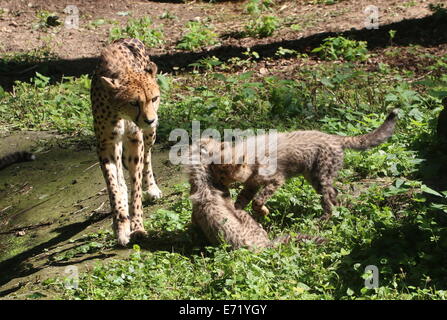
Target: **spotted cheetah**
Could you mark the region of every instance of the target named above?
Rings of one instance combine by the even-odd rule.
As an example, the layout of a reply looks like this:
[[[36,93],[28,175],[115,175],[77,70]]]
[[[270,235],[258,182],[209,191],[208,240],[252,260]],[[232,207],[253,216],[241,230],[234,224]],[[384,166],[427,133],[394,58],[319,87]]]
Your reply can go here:
[[[159,199],[162,194],[155,181],[151,164],[151,149],[156,139],[157,113],[160,101],[160,91],[156,79],[157,67],[150,59],[147,51],[142,42],[136,39],[119,39],[104,48],[100,56],[98,65],[92,78],[91,95],[92,110],[94,122],[94,129],[97,140],[97,151],[101,167],[107,186],[113,217],[113,228],[119,244],[125,246],[132,238],[146,235],[143,224],[143,210],[142,203],[143,197],[151,199]],[[129,209],[127,190],[123,172],[123,165],[129,170],[131,191],[131,200]]]
[[[267,215],[269,211],[265,204],[268,198],[272,196],[283,184],[287,178],[302,174],[305,178],[322,197],[321,201],[324,212],[322,219],[326,220],[330,218],[332,211],[332,207],[337,205],[337,192],[332,184],[338,172],[342,167],[344,154],[343,149],[348,148],[358,150],[365,150],[382,143],[388,139],[393,133],[397,117],[397,110],[393,110],[388,116],[383,124],[375,130],[367,134],[349,137],[328,134],[318,131],[297,131],[278,134],[274,152],[269,151],[275,155],[276,165],[276,171],[269,175],[259,173],[264,165],[259,162],[255,155],[251,155],[247,152],[237,152],[238,145],[232,146],[227,142],[222,143],[212,139],[202,139],[200,143],[203,153],[210,155],[210,170],[214,180],[227,187],[236,182],[243,183],[243,188],[238,197],[235,204],[235,209],[244,209],[252,200],[252,208],[258,215]],[[265,136],[255,136],[247,138],[246,145],[258,145],[266,140]],[[233,158],[226,163],[224,155],[230,151]]]
[[[318,244],[323,244],[326,240],[322,238],[303,234],[299,234],[295,236],[287,235],[280,236],[275,239],[270,240],[267,233],[255,219],[245,211],[236,209],[232,200],[228,189],[213,178],[210,165],[201,162],[198,156],[200,144],[194,144],[191,149],[192,160],[187,167],[191,189],[191,194],[190,198],[193,206],[192,217],[192,224],[200,227],[211,244],[216,245],[224,242],[234,249],[245,247],[252,250],[257,251],[263,248],[274,247],[280,244],[287,243],[293,240],[298,241],[306,239],[311,240]]]

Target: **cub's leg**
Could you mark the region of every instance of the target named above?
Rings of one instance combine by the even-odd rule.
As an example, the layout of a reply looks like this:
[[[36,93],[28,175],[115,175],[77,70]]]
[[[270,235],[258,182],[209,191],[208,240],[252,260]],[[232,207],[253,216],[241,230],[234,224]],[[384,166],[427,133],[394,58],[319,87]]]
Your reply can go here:
[[[252,203],[252,207],[255,212],[261,215],[265,216],[269,214],[269,211],[265,205],[265,204],[270,197],[284,184],[284,179],[280,178],[280,179],[273,180],[262,189],[254,198],[254,199]]]
[[[315,190],[322,196],[321,201],[324,213],[324,215],[320,218],[323,220],[327,220],[331,217],[333,206],[338,206],[337,197],[338,192],[333,186],[333,182],[342,166],[343,160],[343,154],[342,150],[331,150],[330,155],[328,156],[323,156],[329,152],[324,153],[322,158],[318,160],[317,170],[311,173],[311,182]]]
[[[141,130],[133,126],[127,133],[127,150],[128,156],[127,163],[129,172],[131,189],[130,217],[131,235],[133,237],[138,237],[146,234],[143,224],[142,194],[142,180],[144,147],[143,142],[143,135]]]
[[[235,203],[235,208],[241,210],[243,210],[252,200],[258,191],[260,187],[257,185],[249,184],[245,184],[242,190],[239,194]]]
[[[153,172],[152,168],[151,157],[151,148],[155,142],[156,136],[156,128],[151,128],[143,132],[144,142],[144,158],[143,181],[144,189],[143,194],[144,200],[151,200],[158,199],[162,197],[162,192],[158,187],[155,181]]]

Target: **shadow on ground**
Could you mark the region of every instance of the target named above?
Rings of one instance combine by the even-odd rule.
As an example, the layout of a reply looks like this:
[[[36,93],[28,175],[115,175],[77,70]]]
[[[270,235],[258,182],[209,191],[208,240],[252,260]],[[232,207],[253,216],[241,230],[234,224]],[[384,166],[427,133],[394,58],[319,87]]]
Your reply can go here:
[[[0,140],[0,151],[14,142],[20,150],[22,141],[38,141],[40,145],[45,145],[45,150],[36,153],[36,161],[17,164],[0,171],[0,249],[0,296],[28,290],[28,286],[40,279],[55,276],[64,277],[64,266],[73,265],[84,268],[93,260],[100,261],[115,256],[124,256],[130,251],[115,247],[116,242],[111,232],[111,217],[107,210],[103,212],[103,206],[108,207],[108,199],[102,174],[93,149],[87,148],[84,140],[72,143],[66,138],[49,136],[47,140],[39,134],[35,137],[31,131],[27,133],[14,133]],[[157,151],[153,155],[153,166],[157,176],[158,184],[165,194],[165,200],[145,206],[145,214],[149,215],[166,203],[162,201],[173,201],[178,197],[173,186],[183,181],[183,175],[173,167],[165,165],[168,154],[157,147]],[[148,241],[142,241],[140,246],[149,250],[174,250],[187,253],[191,242],[187,242],[188,234],[164,232],[160,234],[149,234]]]
[[[403,20],[402,21],[381,26],[376,30],[372,29],[350,30],[338,33],[332,32],[324,32],[297,39],[274,42],[254,46],[250,49],[257,52],[264,58],[274,58],[279,47],[296,50],[300,52],[310,53],[312,49],[320,45],[324,38],[340,35],[361,41],[368,41],[369,49],[383,48],[390,45],[389,30],[397,30],[396,35],[393,41],[393,45],[400,46],[415,44],[427,47],[436,46],[447,42],[447,15],[442,11],[422,18]],[[11,70],[7,73],[0,73],[0,85],[6,90],[10,91],[15,80],[28,81],[37,71],[52,76],[52,81],[60,81],[63,76],[78,76],[92,73],[97,62],[97,57],[70,60],[52,60],[36,65],[29,63],[4,65],[4,70]],[[207,51],[193,52],[182,52],[168,53],[156,56],[152,56],[152,60],[157,64],[160,71],[165,72],[172,72],[174,67],[183,68],[204,57],[215,56],[224,62],[233,57],[244,58],[245,47],[233,46],[221,46]]]
[[[41,253],[56,247],[61,243],[70,239],[82,231],[84,231],[87,226],[100,221],[108,217],[108,215],[101,215],[87,220],[60,227],[53,231],[59,233],[59,235],[46,242],[43,243],[21,253],[9,259],[0,262],[0,270],[3,270],[0,274],[0,287],[12,279],[19,277],[23,277],[34,273],[47,266],[37,267],[37,268],[32,265],[27,263],[28,259],[33,257]]]

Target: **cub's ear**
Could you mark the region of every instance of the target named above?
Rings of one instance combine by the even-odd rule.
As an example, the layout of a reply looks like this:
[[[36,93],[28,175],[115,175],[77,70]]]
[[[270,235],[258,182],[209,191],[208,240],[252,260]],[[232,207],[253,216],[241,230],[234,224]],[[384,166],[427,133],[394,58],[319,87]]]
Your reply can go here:
[[[100,77],[101,83],[107,88],[111,90],[118,90],[120,87],[121,86],[118,79],[111,78],[105,77],[101,76],[103,77]]]
[[[144,70],[148,73],[149,73],[152,78],[155,78],[156,74],[157,74],[158,68],[156,64],[151,61],[150,61]]]

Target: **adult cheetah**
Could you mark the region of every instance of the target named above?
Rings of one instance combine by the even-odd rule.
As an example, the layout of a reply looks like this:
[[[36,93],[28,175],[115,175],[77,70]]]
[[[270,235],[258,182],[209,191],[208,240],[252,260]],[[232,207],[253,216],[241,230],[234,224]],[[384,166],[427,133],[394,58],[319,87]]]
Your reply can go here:
[[[124,246],[133,238],[146,234],[143,224],[142,198],[156,199],[161,197],[162,193],[156,184],[152,170],[151,161],[151,149],[156,139],[157,113],[160,101],[160,91],[156,79],[157,67],[150,59],[147,51],[142,42],[136,39],[118,39],[105,48],[100,55],[99,62],[92,79],[91,94],[92,110],[94,121],[94,129],[97,140],[97,151],[101,167],[107,186],[113,217],[113,228],[119,244]],[[122,169],[123,165],[129,170],[131,191],[130,209],[128,202],[127,189]]]

